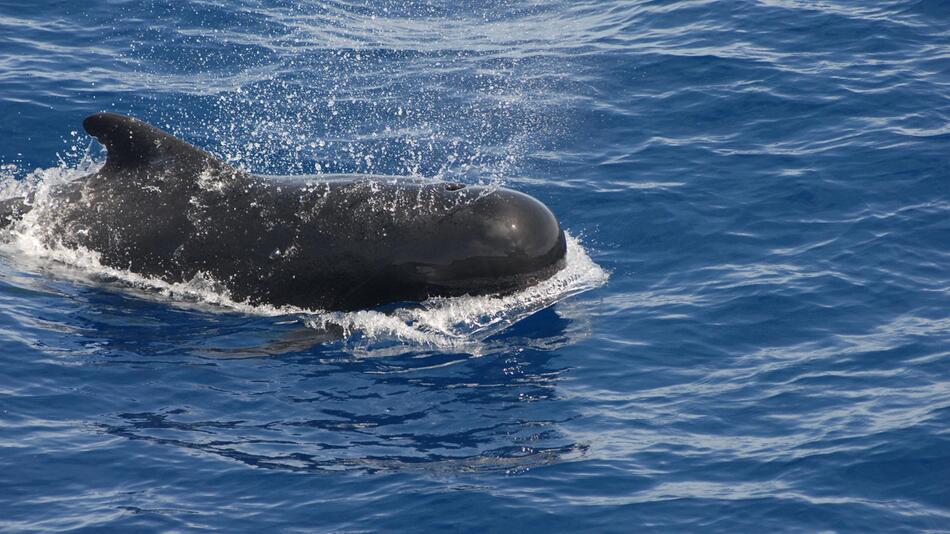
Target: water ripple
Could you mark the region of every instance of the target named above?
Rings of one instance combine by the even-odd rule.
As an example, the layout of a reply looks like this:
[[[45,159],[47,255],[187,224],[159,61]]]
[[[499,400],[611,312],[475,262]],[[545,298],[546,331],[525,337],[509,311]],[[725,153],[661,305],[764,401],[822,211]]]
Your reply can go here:
[[[314,328],[312,316],[255,313],[203,302],[200,287],[158,289],[5,248],[0,257],[0,487],[0,529],[15,531],[86,529],[135,531],[276,529],[326,531],[470,530],[475,531],[944,532],[948,523],[948,428],[950,413],[947,143],[950,119],[950,3],[919,0],[858,3],[841,0],[511,2],[151,0],[145,2],[7,3],[0,7],[0,192],[6,198],[100,157],[77,129],[83,115],[106,108],[141,115],[252,171],[275,174],[355,172],[406,173],[477,183],[510,184],[546,200],[586,252],[587,264],[604,266],[586,292],[551,302],[538,295],[493,302],[438,303],[400,314],[337,317],[333,328]]]

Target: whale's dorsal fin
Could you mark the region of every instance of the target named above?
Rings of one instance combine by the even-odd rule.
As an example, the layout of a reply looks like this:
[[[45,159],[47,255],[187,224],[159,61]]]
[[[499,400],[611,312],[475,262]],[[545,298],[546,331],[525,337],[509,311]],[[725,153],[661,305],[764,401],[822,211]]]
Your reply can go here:
[[[104,171],[113,172],[138,169],[147,170],[151,167],[161,167],[154,170],[179,172],[197,169],[229,172],[237,174],[237,170],[210,154],[166,132],[137,119],[113,113],[97,113],[86,118],[83,123],[84,129],[106,147],[108,154]]]

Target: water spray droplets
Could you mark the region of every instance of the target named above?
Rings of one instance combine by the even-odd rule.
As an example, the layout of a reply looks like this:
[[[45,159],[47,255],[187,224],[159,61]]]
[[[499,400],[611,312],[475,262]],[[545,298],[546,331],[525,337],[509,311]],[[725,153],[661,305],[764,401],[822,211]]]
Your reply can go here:
[[[222,28],[217,16],[187,16],[190,27],[164,39],[138,39],[143,42],[163,42],[162,49],[130,48],[127,60],[162,85],[182,88],[182,110],[195,109],[193,116],[176,110],[157,109],[169,124],[181,125],[173,132],[206,144],[214,151],[260,174],[278,174],[367,172],[432,176],[454,181],[503,183],[518,174],[526,155],[543,141],[539,125],[557,115],[538,97],[545,92],[530,62],[498,52],[496,43],[472,32],[494,16],[481,8],[437,6],[411,1],[392,1],[361,7],[344,4],[309,5],[289,3],[266,7],[248,1],[234,23]],[[175,57],[179,63],[200,52],[204,41],[212,42],[217,53],[195,58],[195,64],[168,65],[163,57]],[[229,49],[235,55],[230,70],[215,67],[226,64],[219,51]],[[163,4],[149,8],[173,17],[181,9]],[[314,140],[334,141],[313,147]],[[207,26],[195,29],[196,20]]]

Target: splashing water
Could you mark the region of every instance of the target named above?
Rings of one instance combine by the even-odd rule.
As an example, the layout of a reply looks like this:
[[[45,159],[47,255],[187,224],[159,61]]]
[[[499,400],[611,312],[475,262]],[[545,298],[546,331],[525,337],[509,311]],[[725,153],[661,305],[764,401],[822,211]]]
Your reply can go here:
[[[89,152],[72,168],[63,166],[36,170],[20,181],[5,175],[0,182],[0,200],[24,195],[33,197],[33,209],[3,234],[0,252],[18,260],[24,268],[28,262],[53,263],[55,275],[87,283],[104,283],[146,298],[159,298],[175,306],[194,307],[211,312],[230,312],[284,318],[291,317],[312,329],[322,332],[340,332],[343,339],[352,343],[354,351],[366,354],[385,346],[390,355],[393,344],[458,350],[475,354],[482,350],[481,342],[516,322],[567,297],[603,285],[608,274],[591,260],[578,239],[567,234],[566,266],[552,277],[526,289],[507,295],[465,296],[450,298],[436,297],[420,303],[387,311],[367,310],[344,312],[305,309],[289,306],[255,305],[233,299],[223,284],[204,274],[182,283],[174,283],[103,265],[97,252],[83,248],[64,247],[50,239],[45,222],[49,211],[57,208],[50,193],[55,187],[95,172],[98,165]]]
[[[181,105],[158,107],[148,101],[132,104],[175,133],[195,140],[230,163],[266,174],[355,173],[427,176],[483,184],[499,184],[516,174],[527,153],[542,148],[563,130],[563,118],[551,100],[551,88],[564,74],[540,54],[524,58],[497,44],[498,36],[514,31],[536,34],[549,26],[550,20],[533,16],[540,6],[526,9],[517,27],[488,25],[485,33],[472,33],[465,21],[482,26],[492,10],[430,7],[422,21],[414,8],[410,17],[402,2],[380,2],[357,9],[363,13],[356,25],[349,7],[331,4],[279,3],[265,7],[256,2],[242,3],[242,9],[220,26],[212,5],[199,13],[173,2],[155,1],[129,8],[136,17],[141,9],[158,18],[181,22],[174,29],[143,28],[135,44],[122,57],[143,85],[175,92]],[[207,52],[216,49],[227,50],[227,54]],[[201,20],[201,30],[192,26]]]

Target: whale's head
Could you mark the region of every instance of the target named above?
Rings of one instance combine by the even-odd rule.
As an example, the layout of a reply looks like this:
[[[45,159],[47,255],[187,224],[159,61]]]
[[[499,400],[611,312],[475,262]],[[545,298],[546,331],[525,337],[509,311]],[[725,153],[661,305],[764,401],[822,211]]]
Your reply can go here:
[[[566,237],[552,210],[530,195],[500,187],[488,187],[385,177],[351,179],[316,187],[313,200],[290,202],[307,214],[305,225],[297,230],[292,255],[279,268],[295,275],[285,283],[287,302],[310,299],[323,301],[330,308],[363,308],[392,302],[449,296],[509,293],[531,286],[553,275],[566,264]],[[293,263],[292,270],[282,267]]]
[[[550,209],[532,196],[506,188],[450,185],[444,186],[449,194],[465,194],[465,201],[435,221],[431,221],[429,230],[421,233],[427,241],[427,258],[415,267],[424,277],[426,284],[441,293],[474,293],[507,292],[523,288],[549,277],[564,266],[566,253],[565,235],[557,219]]]

